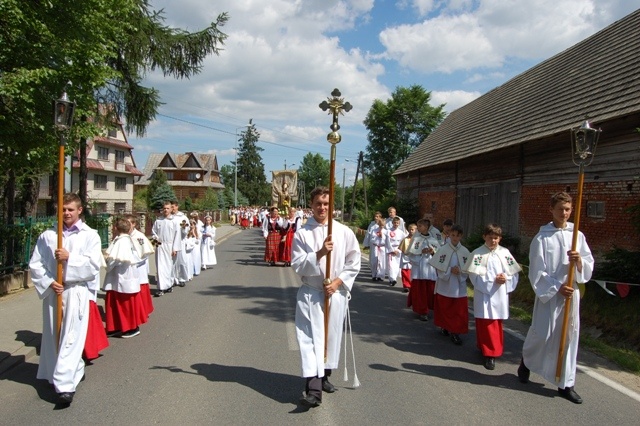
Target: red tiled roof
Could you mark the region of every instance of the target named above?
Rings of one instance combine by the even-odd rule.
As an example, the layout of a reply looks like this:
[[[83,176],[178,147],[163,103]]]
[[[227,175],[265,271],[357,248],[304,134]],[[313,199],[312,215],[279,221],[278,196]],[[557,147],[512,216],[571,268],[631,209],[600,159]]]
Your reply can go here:
[[[96,160],[92,159],[87,159],[86,162],[88,171],[89,170],[104,170],[102,163]],[[73,169],[78,169],[80,168],[80,164],[79,160],[74,160],[73,163]]]
[[[125,148],[130,149],[134,149],[134,147],[129,144],[125,141],[109,137],[96,136],[95,138],[94,136],[94,141],[105,144],[113,146]]]
[[[144,173],[143,173],[133,165],[125,164],[125,170],[130,173],[136,176],[144,176]]]

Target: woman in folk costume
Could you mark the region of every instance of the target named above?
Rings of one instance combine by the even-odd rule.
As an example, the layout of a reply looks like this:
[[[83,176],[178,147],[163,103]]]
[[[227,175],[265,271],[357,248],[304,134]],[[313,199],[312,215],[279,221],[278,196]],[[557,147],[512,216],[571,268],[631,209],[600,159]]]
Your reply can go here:
[[[435,268],[428,263],[432,256],[433,256],[440,246],[439,241],[428,234],[429,224],[429,220],[422,219],[417,222],[417,233],[413,236],[409,250],[409,258],[412,264],[411,275],[411,288],[408,295],[407,306],[412,308],[420,320],[424,321],[428,321],[428,312],[434,308],[434,300],[435,282],[437,278],[437,273]]]
[[[106,261],[107,265],[103,288],[106,292],[105,300],[106,328],[108,333],[121,331],[123,339],[136,336],[140,333],[139,325],[147,322],[148,316],[141,296],[137,265],[141,260],[135,247],[133,240],[129,234],[131,227],[130,221],[120,217],[116,222],[115,229],[119,234],[112,242],[106,252]]]
[[[154,309],[150,290],[149,277],[149,257],[154,254],[155,251],[151,242],[142,232],[137,229],[138,221],[137,217],[134,215],[130,214],[124,216],[131,224],[131,236],[141,261],[138,265],[138,275],[140,286],[140,293],[148,316],[152,313]]]
[[[477,345],[485,358],[484,365],[486,369],[491,370],[495,369],[495,358],[502,355],[504,346],[503,327],[502,322],[509,317],[509,294],[516,288],[521,268],[507,249],[499,245],[502,235],[502,228],[495,224],[488,224],[483,232],[484,245],[473,251],[465,266],[474,287],[474,311],[476,327]]]
[[[387,256],[385,243],[387,231],[384,226],[384,220],[380,211],[374,212],[374,222],[369,228],[364,238],[363,245],[370,247],[370,252],[369,256],[370,262],[370,268],[373,281],[383,281],[386,273],[386,258]]]
[[[395,216],[392,221],[392,227],[386,231],[385,245],[387,256],[386,262],[387,264],[387,273],[390,286],[395,286],[400,272],[400,266],[402,251],[399,246],[405,238],[406,234],[400,226],[402,221],[399,217]]]
[[[270,215],[263,224],[263,235],[265,239],[265,251],[264,260],[273,266],[280,261],[281,253],[280,254],[281,232],[284,228],[284,221],[279,215],[278,209],[276,206],[272,206],[269,210]]]
[[[291,258],[293,237],[295,233],[300,226],[300,218],[296,214],[296,207],[289,207],[288,217],[285,223],[285,229],[282,235],[284,240],[281,249],[281,261],[285,262],[284,266],[291,266]]]
[[[399,247],[400,251],[402,252],[400,262],[402,283],[403,287],[403,292],[409,292],[411,285],[411,272],[412,266],[409,257],[409,249],[411,245],[411,240],[416,231],[417,227],[415,224],[410,224],[408,228],[408,233],[402,241]]]
[[[187,249],[189,256],[190,273],[191,277],[198,276],[202,268],[201,231],[203,226],[198,225],[198,222],[192,219],[189,233],[187,239],[188,240]]]
[[[444,336],[449,336],[454,344],[461,345],[462,341],[459,335],[468,333],[468,304],[466,280],[468,275],[462,270],[470,257],[470,253],[460,242],[463,235],[463,227],[453,224],[447,244],[439,248],[436,254],[428,261],[437,271],[438,278],[436,284],[434,323],[440,329],[440,333]]]
[[[216,229],[212,222],[212,217],[208,215],[204,219],[204,225],[202,231],[201,257],[202,259],[202,269],[205,270],[212,267],[217,264],[217,260],[215,252],[215,241]]]
[[[243,208],[241,214],[241,228],[243,229],[247,229],[249,226],[249,218],[250,214],[247,208]]]

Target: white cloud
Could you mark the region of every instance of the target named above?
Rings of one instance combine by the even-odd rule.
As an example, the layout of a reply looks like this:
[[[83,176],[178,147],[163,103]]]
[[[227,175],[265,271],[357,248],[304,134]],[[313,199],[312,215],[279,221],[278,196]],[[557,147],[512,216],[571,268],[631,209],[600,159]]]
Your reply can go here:
[[[460,90],[455,90],[451,91],[433,91],[430,104],[434,106],[445,104],[444,110],[449,113],[460,107],[465,105],[481,96],[483,94],[479,92],[468,92]]]

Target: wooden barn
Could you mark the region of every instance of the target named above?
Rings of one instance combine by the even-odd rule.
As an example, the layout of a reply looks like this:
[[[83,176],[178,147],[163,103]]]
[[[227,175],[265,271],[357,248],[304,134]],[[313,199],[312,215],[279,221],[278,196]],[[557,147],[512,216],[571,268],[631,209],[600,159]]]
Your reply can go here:
[[[394,173],[399,197],[417,197],[421,215],[431,216],[436,227],[450,217],[469,233],[490,222],[499,223],[507,233],[521,237],[525,245],[536,234],[540,226],[550,221],[549,202],[551,194],[563,190],[576,197],[578,169],[572,162],[570,129],[577,127],[586,119],[602,131],[593,163],[586,168],[580,229],[585,233],[595,253],[603,253],[615,246],[632,250],[640,249],[640,238],[632,223],[628,209],[640,203],[640,9],[585,40],[530,69],[472,102],[450,113],[440,126],[422,143]]]

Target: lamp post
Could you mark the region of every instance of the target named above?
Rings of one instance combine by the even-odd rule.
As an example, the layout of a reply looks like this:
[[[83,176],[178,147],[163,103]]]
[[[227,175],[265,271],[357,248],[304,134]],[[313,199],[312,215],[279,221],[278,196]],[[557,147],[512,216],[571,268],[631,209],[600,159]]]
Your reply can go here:
[[[590,126],[589,122],[585,120],[580,127],[571,129],[572,152],[572,162],[579,167],[577,195],[574,212],[574,226],[573,230],[571,251],[576,251],[578,238],[584,179],[584,168],[592,163],[601,131],[601,129],[595,129]],[[571,309],[571,297],[565,299],[564,314],[556,370],[556,381],[560,381],[561,374],[564,362],[564,349],[566,342],[569,313]],[[573,261],[570,261],[567,280],[567,285],[573,287],[574,283],[575,265]]]
[[[71,128],[73,121],[73,115],[76,104],[70,101],[64,89],[61,97],[53,101],[54,115],[54,125],[60,136],[58,162],[57,212],[57,245],[58,249],[63,248],[63,209],[64,187],[65,154],[66,134]],[[57,293],[57,334],[57,343],[56,347],[59,347],[61,329],[63,312],[62,303],[62,295]],[[58,259],[56,280],[59,284],[63,282],[63,262]]]

